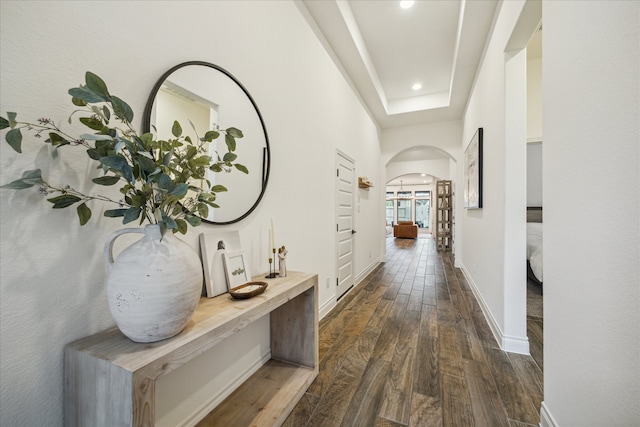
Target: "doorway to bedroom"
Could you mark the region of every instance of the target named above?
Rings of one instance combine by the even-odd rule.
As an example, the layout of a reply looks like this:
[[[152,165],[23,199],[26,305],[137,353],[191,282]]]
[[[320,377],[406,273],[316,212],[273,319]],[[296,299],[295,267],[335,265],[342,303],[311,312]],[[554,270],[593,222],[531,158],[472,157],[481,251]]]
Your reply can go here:
[[[527,145],[526,149],[527,179],[526,197],[527,203],[527,331],[531,355],[542,371],[543,365],[543,322],[542,259],[542,221],[543,211],[542,152],[543,148],[542,125],[542,27],[540,23],[532,36],[527,46]]]

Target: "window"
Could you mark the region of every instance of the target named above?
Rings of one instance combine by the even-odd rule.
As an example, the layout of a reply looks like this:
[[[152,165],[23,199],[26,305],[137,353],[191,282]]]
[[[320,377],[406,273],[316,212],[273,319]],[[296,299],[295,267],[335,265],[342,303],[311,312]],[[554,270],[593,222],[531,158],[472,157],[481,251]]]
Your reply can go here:
[[[415,208],[416,224],[421,228],[430,228],[430,199],[431,191],[416,191],[415,194],[416,198],[415,203]]]
[[[389,226],[394,224],[394,205],[393,200],[386,200],[386,222]]]
[[[398,222],[403,221],[412,221],[411,206],[411,199],[401,200],[400,198],[397,202],[397,214]],[[399,195],[400,197],[400,192]]]
[[[415,221],[419,228],[430,228],[430,199],[416,199],[415,202],[416,221]]]

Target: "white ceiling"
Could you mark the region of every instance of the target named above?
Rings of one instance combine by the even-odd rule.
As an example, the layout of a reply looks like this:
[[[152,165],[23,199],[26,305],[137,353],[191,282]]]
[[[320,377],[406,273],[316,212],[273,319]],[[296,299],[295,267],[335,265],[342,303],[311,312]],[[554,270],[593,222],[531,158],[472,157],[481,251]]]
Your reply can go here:
[[[410,9],[401,9],[399,0],[302,0],[297,3],[322,43],[382,129],[431,122],[461,119],[492,27],[495,13],[501,0],[416,0]],[[442,159],[448,158],[447,154],[437,149],[424,146],[405,150],[395,155],[390,162]],[[420,184],[433,179],[431,175],[407,174],[390,180],[387,185],[411,185]],[[531,40],[528,50],[528,57],[541,57],[541,32],[537,31]],[[411,89],[414,83],[420,83],[422,88],[416,91]]]
[[[498,0],[417,0],[410,9],[401,9],[399,0],[302,0],[301,10],[307,11],[309,20],[316,33],[363,101],[381,128],[404,126],[428,122],[461,119],[492,24]],[[422,88],[416,91],[412,90],[413,83],[420,83]]]

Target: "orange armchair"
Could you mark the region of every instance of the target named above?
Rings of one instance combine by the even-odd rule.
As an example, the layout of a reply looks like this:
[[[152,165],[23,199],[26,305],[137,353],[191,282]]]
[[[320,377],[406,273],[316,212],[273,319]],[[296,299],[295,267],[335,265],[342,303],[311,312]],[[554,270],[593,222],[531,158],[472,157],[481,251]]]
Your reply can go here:
[[[413,239],[417,238],[418,232],[418,226],[411,221],[399,221],[398,224],[394,225],[394,237],[403,238],[413,238]]]

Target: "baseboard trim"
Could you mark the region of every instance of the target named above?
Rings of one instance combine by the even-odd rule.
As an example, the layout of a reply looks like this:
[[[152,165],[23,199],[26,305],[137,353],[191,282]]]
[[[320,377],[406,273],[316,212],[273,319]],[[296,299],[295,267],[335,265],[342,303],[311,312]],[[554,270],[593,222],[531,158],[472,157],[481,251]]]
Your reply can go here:
[[[540,415],[540,426],[543,427],[558,427],[559,425],[557,421],[555,419],[551,414],[549,410],[544,401],[543,401],[541,406]]]
[[[529,341],[527,336],[522,337],[516,336],[509,336],[504,334],[494,317],[488,305],[485,301],[477,286],[462,262],[460,268],[482,310],[484,316],[488,323],[494,337],[494,338],[502,350],[513,353],[528,355],[530,354]]]
[[[319,319],[323,318],[335,307],[337,303],[335,298],[335,294],[319,307]]]
[[[355,276],[355,280],[354,287],[355,287],[363,281],[381,262],[378,258],[372,262],[362,271]]]

